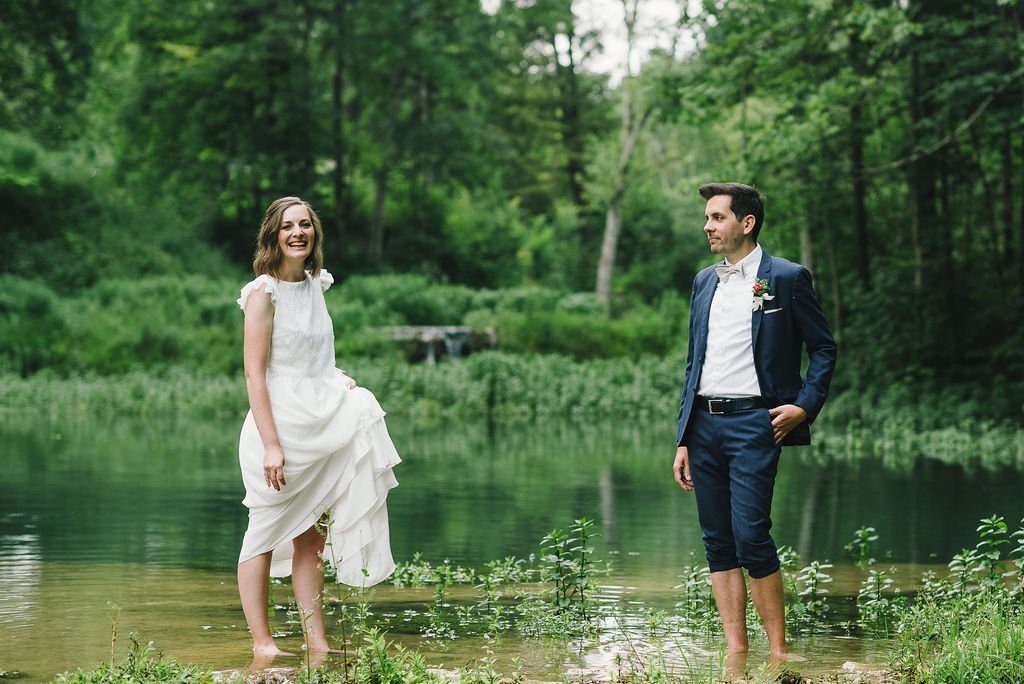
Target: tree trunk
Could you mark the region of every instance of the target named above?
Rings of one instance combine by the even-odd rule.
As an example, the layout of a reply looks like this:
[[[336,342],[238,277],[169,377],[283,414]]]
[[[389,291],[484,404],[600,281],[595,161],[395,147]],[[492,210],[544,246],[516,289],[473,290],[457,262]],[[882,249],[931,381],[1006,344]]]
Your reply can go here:
[[[940,216],[938,202],[948,203],[948,197],[939,195],[940,170],[945,176],[945,150],[935,150],[914,160],[911,166],[911,181],[913,214],[918,233],[921,257],[919,268],[921,286],[913,308],[917,321],[914,353],[924,366],[934,366],[950,363],[955,357],[950,352],[957,346],[954,337],[957,328],[949,303],[954,305],[952,289],[954,274],[950,271],[951,227],[947,216]],[[934,101],[928,97],[943,76],[937,64],[923,64],[916,51],[911,58],[910,106],[911,121],[910,125],[912,149],[916,149],[917,141],[935,139],[938,112]],[[929,49],[925,42],[917,49],[923,52]]]
[[[865,289],[870,288],[868,220],[866,206],[866,183],[864,159],[864,131],[862,121],[862,108],[858,99],[850,108],[851,127],[850,136],[850,150],[853,192],[854,255],[857,272],[861,287]]]
[[[416,118],[420,126],[426,129],[432,120],[433,89],[427,73],[422,72],[417,79],[417,109]],[[417,163],[421,184],[420,190],[425,195],[433,182],[433,163],[431,153],[422,146],[417,146]]]
[[[1001,258],[1004,264],[1014,263],[1013,218],[1014,199],[1013,188],[1013,159],[1011,130],[1008,123],[1003,132],[1002,145],[1002,241],[1002,253]]]
[[[597,274],[596,291],[597,298],[604,306],[606,311],[610,311],[612,282],[618,241],[621,231],[622,219],[621,212],[623,192],[616,191],[607,208],[605,228]]]
[[[871,287],[870,270],[870,251],[866,203],[867,183],[864,160],[865,131],[863,119],[862,97],[866,94],[861,91],[860,79],[866,71],[864,49],[859,30],[851,26],[848,35],[848,56],[854,75],[858,80],[854,92],[854,99],[849,108],[850,124],[849,138],[853,196],[852,213],[854,246],[854,260],[860,287],[866,290]],[[847,11],[854,11],[854,1],[850,0],[847,6]]]
[[[335,68],[332,84],[332,96],[333,118],[332,122],[335,166],[333,176],[334,212],[333,217],[335,237],[339,245],[345,244],[346,232],[347,195],[346,180],[346,153],[344,96],[346,85],[345,77],[347,40],[347,22],[346,15],[348,0],[336,0],[333,4],[333,21],[336,34],[334,50]]]
[[[812,240],[811,226],[817,222],[810,204],[806,204],[804,218],[799,227],[800,253],[800,263],[814,275],[815,269],[815,258]],[[800,186],[805,192],[812,193],[812,186],[808,179],[805,167],[801,167],[798,176]]]
[[[405,75],[403,69],[393,74],[393,85],[389,98],[388,114],[383,143],[386,147],[379,165],[374,173],[374,202],[370,224],[370,234],[369,255],[372,262],[379,264],[382,260],[385,239],[383,213],[388,189],[390,170],[395,160],[401,159],[401,151],[396,140],[397,114]]]
[[[380,263],[383,257],[384,233],[383,211],[388,187],[388,165],[384,161],[374,176],[374,185],[375,189],[373,209],[371,218],[369,251],[371,260],[375,263]]]
[[[606,223],[598,269],[595,294],[606,310],[610,312],[611,302],[611,285],[614,269],[618,242],[621,232],[622,218],[621,214],[622,200],[627,188],[627,176],[637,140],[651,113],[649,108],[639,117],[632,116],[629,95],[625,95],[623,116],[622,147],[614,181],[614,189],[606,213]]]
[[[801,259],[801,264],[809,271],[813,274],[815,270],[814,254],[809,220],[805,219],[801,224],[799,231]]]
[[[1021,200],[1019,207],[1018,236],[1016,252],[1024,257],[1024,199]],[[1024,283],[1024,258],[1017,259],[1019,277],[1017,278],[1018,292],[1024,289],[1021,284]],[[1020,139],[1020,144],[1021,148],[1020,153],[1021,158],[1024,158],[1024,132],[1023,130]]]
[[[555,67],[558,74],[561,124],[561,133],[566,159],[566,175],[571,198],[576,207],[583,207],[584,203],[582,184],[581,180],[584,170],[584,148],[579,120],[580,114],[580,103],[578,77],[573,46],[575,35],[575,16],[568,27],[567,34],[568,49],[566,53],[568,64],[564,66],[559,62],[557,48],[553,37],[551,43],[555,51]]]
[[[638,116],[635,111],[630,86],[632,49],[634,44],[634,31],[637,19],[638,1],[622,0],[627,37],[626,54],[626,77],[619,87],[622,94],[622,107],[620,137],[620,153],[612,183],[613,190],[606,212],[606,222],[597,272],[595,293],[606,312],[610,312],[612,284],[617,248],[622,226],[622,200],[627,188],[628,171],[639,135],[652,112],[652,108],[648,107]]]
[[[929,264],[934,264],[937,231],[943,229],[937,225],[934,158],[926,155],[914,160],[910,165],[910,184],[913,224],[916,234],[914,238],[916,250],[920,255],[916,265],[914,280],[921,290],[932,285],[930,275],[926,272]],[[923,71],[916,53],[911,60],[910,106],[911,122],[909,129],[909,140],[912,151],[917,149],[919,138],[918,129],[926,118],[926,114],[922,99],[922,92],[927,88],[923,83]],[[930,237],[927,241],[920,238],[926,234]]]
[[[936,224],[942,228],[936,231],[936,250],[941,270],[933,274],[933,290],[941,296],[942,305],[935,318],[941,329],[948,329],[948,334],[942,338],[946,341],[947,355],[945,360],[953,362],[960,357],[962,329],[956,322],[962,320],[958,313],[960,298],[955,296],[953,290],[947,283],[957,281],[958,271],[953,252],[952,217],[950,191],[949,158],[943,149],[938,153],[939,185],[939,213]]]
[[[843,320],[843,313],[841,295],[841,286],[840,277],[835,250],[837,239],[833,232],[835,228],[831,223],[826,221],[827,237],[825,243],[826,247],[825,251],[829,275],[830,290],[832,302],[832,315],[831,326],[837,339],[842,336]]]

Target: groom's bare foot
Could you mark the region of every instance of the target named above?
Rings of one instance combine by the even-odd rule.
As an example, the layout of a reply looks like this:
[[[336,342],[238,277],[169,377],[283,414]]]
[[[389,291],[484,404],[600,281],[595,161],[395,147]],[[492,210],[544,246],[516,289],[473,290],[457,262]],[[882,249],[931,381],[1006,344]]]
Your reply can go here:
[[[724,679],[727,681],[733,681],[740,680],[746,675],[748,659],[748,652],[743,651],[741,652],[732,652],[726,654],[724,662]]]
[[[770,669],[776,669],[784,663],[793,663],[806,662],[807,658],[798,654],[786,651],[787,652],[771,652],[768,665]]]

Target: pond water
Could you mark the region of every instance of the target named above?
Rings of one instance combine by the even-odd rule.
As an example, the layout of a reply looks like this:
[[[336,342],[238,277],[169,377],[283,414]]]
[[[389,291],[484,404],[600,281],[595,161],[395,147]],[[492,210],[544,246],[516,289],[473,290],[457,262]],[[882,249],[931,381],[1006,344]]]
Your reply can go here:
[[[23,672],[27,682],[44,681],[69,668],[94,666],[110,656],[112,623],[116,622],[118,654],[124,654],[129,631],[181,660],[225,670],[249,665],[249,640],[234,583],[234,566],[247,519],[235,454],[240,420],[215,418],[200,422],[138,419],[61,421],[9,414],[0,417],[0,670]],[[527,675],[558,680],[565,671],[607,672],[629,646],[664,654],[670,660],[702,664],[714,658],[718,643],[644,631],[643,609],[672,610],[681,567],[704,557],[694,503],[671,479],[673,425],[583,425],[568,423],[498,427],[472,423],[417,425],[399,416],[389,418],[390,431],[405,461],[396,471],[402,485],[389,498],[393,552],[399,562],[420,551],[424,559],[477,567],[506,555],[529,556],[546,533],[584,515],[598,522],[595,557],[611,560],[613,573],[600,579],[602,601],[613,604],[620,621],[597,638],[568,644],[507,635],[493,641],[469,636],[449,642],[426,642],[419,634],[432,591],[379,585],[371,600],[374,614],[395,641],[421,650],[437,666],[458,667],[490,653],[507,669],[516,657]],[[878,530],[883,563],[907,591],[926,568],[940,570],[962,547],[974,545],[977,520],[996,512],[1013,524],[1024,516],[1024,474],[1018,470],[905,455],[865,456],[829,453],[815,447],[783,451],[773,510],[775,540],[794,547],[804,561],[829,559],[835,564],[830,588],[838,618],[849,613],[863,574],[842,551],[856,529],[869,524]],[[884,665],[886,643],[834,634],[795,638],[793,648],[811,658],[805,672],[836,670],[846,660]],[[302,646],[299,632],[280,610],[271,618],[285,648],[296,651]],[[765,656],[764,641],[755,641],[751,663]],[[456,589],[452,600],[471,599],[472,589]],[[291,598],[288,587],[278,587],[278,603]]]

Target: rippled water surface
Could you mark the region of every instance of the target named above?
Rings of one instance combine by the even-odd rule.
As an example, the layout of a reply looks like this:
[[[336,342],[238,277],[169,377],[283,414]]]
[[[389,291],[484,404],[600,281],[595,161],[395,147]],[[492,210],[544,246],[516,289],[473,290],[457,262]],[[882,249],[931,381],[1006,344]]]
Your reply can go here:
[[[29,682],[46,680],[64,669],[94,665],[110,656],[112,623],[117,625],[117,652],[122,654],[130,631],[180,659],[221,669],[247,666],[249,642],[234,583],[234,566],[246,519],[236,458],[239,421],[144,421],[129,415],[113,421],[82,420],[71,422],[0,414],[0,468],[4,482],[0,499],[0,670],[24,672]],[[401,485],[389,498],[395,559],[407,560],[418,550],[426,559],[475,566],[509,555],[529,556],[545,533],[584,515],[598,521],[595,556],[612,560],[613,574],[601,580],[601,601],[614,604],[618,619],[596,640],[567,644],[506,636],[496,641],[467,636],[446,644],[423,641],[419,633],[432,592],[380,585],[373,598],[373,612],[395,640],[421,649],[433,663],[455,668],[492,650],[500,667],[519,657],[527,674],[557,679],[565,670],[608,671],[628,648],[692,664],[713,660],[716,642],[695,642],[648,630],[644,613],[652,609],[672,612],[680,567],[703,555],[694,503],[671,479],[673,426],[547,425],[497,428],[471,423],[418,426],[394,416],[388,424],[404,461],[397,471]],[[832,593],[838,618],[848,611],[863,574],[843,557],[843,547],[862,524],[877,527],[886,562],[906,590],[927,567],[939,568],[963,547],[973,545],[977,519],[995,512],[1014,522],[1024,515],[1021,471],[950,463],[912,455],[858,456],[809,449],[783,453],[774,504],[775,541],[795,547],[802,558],[834,561]],[[812,658],[807,671],[834,669],[847,660],[884,663],[885,642],[828,635],[797,639],[794,647]],[[274,628],[289,633],[282,643],[296,651],[302,641],[282,610],[273,616]],[[471,599],[472,589],[457,589],[452,600]],[[278,587],[279,602],[288,598],[288,587]],[[764,654],[758,644],[751,662]]]

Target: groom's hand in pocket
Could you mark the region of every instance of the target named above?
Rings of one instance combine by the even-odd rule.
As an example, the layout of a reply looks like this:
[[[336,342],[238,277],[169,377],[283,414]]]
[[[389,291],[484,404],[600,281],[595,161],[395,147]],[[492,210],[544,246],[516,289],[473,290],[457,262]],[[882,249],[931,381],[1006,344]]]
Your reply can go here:
[[[675,480],[680,487],[688,492],[693,490],[693,484],[690,472],[687,447],[683,446],[678,447],[673,467],[674,476]]]
[[[791,431],[807,419],[807,412],[802,408],[793,404],[784,404],[769,410],[772,420],[773,433],[776,444],[781,444]]]

